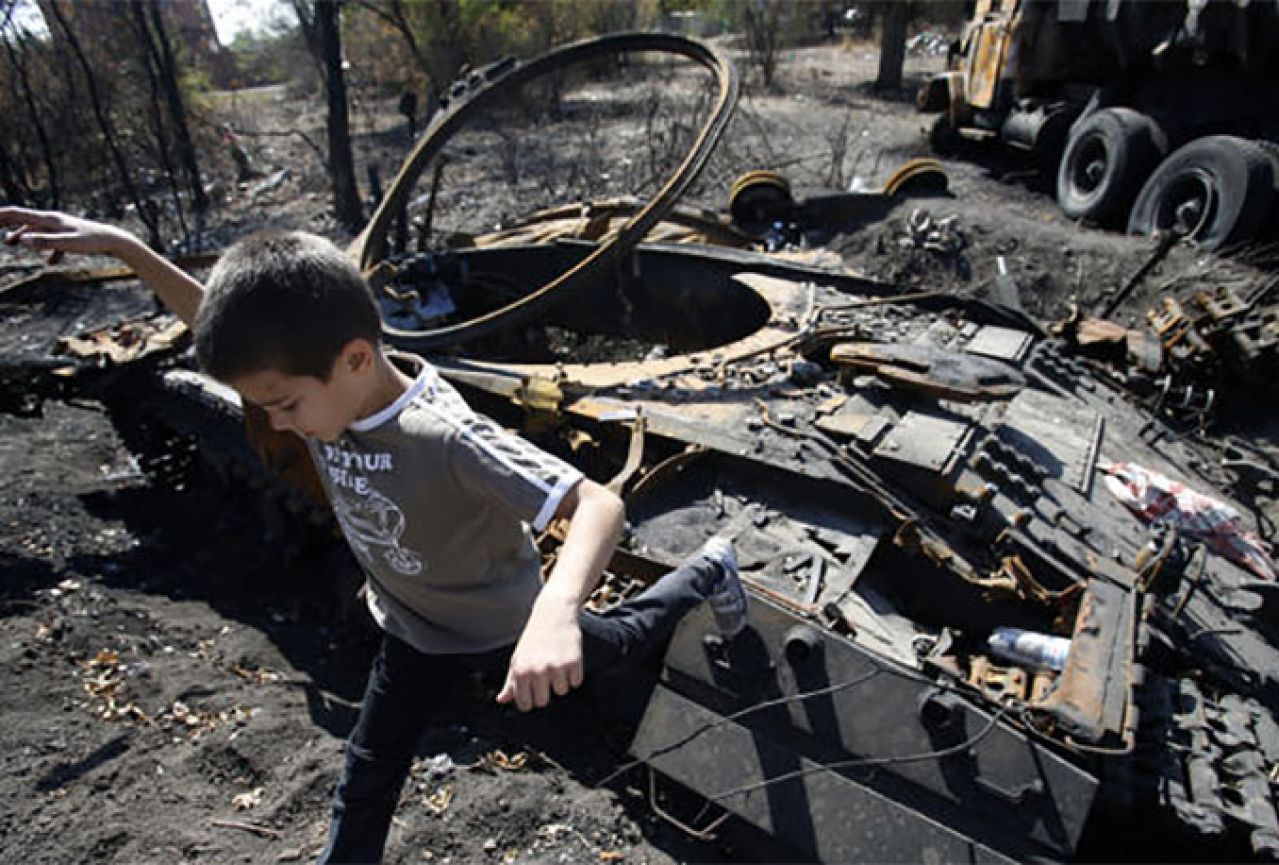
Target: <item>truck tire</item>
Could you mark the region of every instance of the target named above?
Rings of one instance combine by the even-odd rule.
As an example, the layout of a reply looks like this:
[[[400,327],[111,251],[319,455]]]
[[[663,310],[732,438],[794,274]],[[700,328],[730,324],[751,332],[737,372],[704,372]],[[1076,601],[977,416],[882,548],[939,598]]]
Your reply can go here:
[[[953,156],[958,152],[964,140],[946,112],[937,116],[929,127],[928,138],[929,144],[933,152],[940,156]]]
[[[1264,225],[1275,194],[1275,172],[1268,154],[1254,142],[1232,136],[1214,135],[1193,140],[1173,153],[1159,165],[1140,192],[1129,219],[1129,234],[1152,234],[1158,231],[1173,231],[1196,240],[1203,249],[1211,251],[1236,246],[1254,239]]]
[[[1262,230],[1262,235],[1270,240],[1279,240],[1279,142],[1272,141],[1265,139],[1255,139],[1254,143],[1260,147],[1268,156],[1271,162],[1275,193],[1269,209],[1269,214],[1265,226]]]
[[[1256,145],[1267,155],[1271,162],[1275,183],[1276,189],[1279,189],[1279,142],[1272,141],[1265,139],[1256,139],[1251,142]]]
[[[1128,210],[1142,184],[1166,152],[1166,138],[1158,125],[1149,117],[1131,109],[1120,107],[1110,107],[1095,111],[1083,117],[1072,126],[1057,169],[1057,200],[1063,212],[1072,219],[1082,219],[1104,226],[1122,225]]]

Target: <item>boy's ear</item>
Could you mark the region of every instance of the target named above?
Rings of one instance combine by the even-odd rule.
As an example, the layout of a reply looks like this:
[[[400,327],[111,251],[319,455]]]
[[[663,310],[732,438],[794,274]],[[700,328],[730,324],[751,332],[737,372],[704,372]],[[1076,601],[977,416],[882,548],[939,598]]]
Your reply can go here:
[[[355,373],[372,367],[375,349],[369,341],[361,338],[353,338],[342,349],[338,359],[338,363],[344,365],[347,371]]]

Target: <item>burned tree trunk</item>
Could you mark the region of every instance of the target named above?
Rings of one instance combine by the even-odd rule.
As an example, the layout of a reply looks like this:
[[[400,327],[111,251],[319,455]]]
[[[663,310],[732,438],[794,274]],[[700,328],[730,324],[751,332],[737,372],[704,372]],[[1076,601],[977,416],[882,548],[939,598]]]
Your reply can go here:
[[[149,49],[154,56],[161,90],[172,120],[178,158],[184,168],[193,206],[197,213],[203,212],[208,207],[208,199],[203,187],[195,147],[191,138],[185,105],[178,82],[178,75],[171,44],[157,2],[150,0],[150,17],[159,53],[148,37]]]
[[[883,17],[881,28],[880,53],[876,88],[882,90],[896,90],[901,89],[907,29],[911,13],[911,5],[909,0],[892,0],[882,7]]]
[[[45,166],[50,206],[57,208],[61,207],[58,171],[54,160],[49,138],[43,124],[23,58],[21,54],[25,47],[20,44],[16,46],[12,43],[10,31],[6,29],[0,35],[3,39],[7,55],[20,89],[31,127],[36,135],[41,154],[41,158]]]
[[[327,107],[328,166],[333,189],[334,207],[338,221],[351,231],[357,230],[364,219],[355,180],[354,162],[351,148],[345,79],[342,64],[341,33],[341,3],[336,0],[317,0],[313,3],[294,0],[294,5],[308,45],[319,69],[325,87]]]
[[[159,97],[161,73],[158,68],[159,57],[142,4],[136,3],[131,6],[138,38],[145,50],[140,60],[144,68],[149,87],[149,97],[151,105],[151,119],[158,152],[158,157],[168,181],[174,205],[175,216],[185,241],[189,243],[190,237],[184,216],[178,180],[169,153],[169,142]]]
[[[84,75],[94,115],[116,168],[120,182],[134,205],[138,214],[148,231],[148,241],[156,249],[163,245],[153,208],[143,202],[130,174],[111,121],[104,108],[98,89],[95,74],[73,29],[60,9],[57,2],[48,2],[47,7],[52,13]]]
[[[17,177],[5,147],[0,143],[0,188],[3,192],[6,199],[12,203],[21,205],[27,203],[28,193],[24,186]]]
[[[781,23],[783,8],[779,0],[764,0],[764,2],[744,4],[743,10],[749,60],[760,70],[762,86],[767,90],[773,90],[776,85],[776,74],[781,44]]]

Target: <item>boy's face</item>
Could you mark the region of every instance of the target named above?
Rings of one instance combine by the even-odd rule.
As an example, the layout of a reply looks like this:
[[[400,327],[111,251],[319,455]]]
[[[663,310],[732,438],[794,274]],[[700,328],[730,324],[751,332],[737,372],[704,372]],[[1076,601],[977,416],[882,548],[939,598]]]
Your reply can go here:
[[[329,442],[336,440],[353,420],[358,418],[367,399],[360,358],[352,358],[345,350],[335,362],[334,367],[327,382],[311,376],[298,376],[271,369],[267,369],[244,375],[228,382],[244,399],[265,409],[273,429],[287,431]]]

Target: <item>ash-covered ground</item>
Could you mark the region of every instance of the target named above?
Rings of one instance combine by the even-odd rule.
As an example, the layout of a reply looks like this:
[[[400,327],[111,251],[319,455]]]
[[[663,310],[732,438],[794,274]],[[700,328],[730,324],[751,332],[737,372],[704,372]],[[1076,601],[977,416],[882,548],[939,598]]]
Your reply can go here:
[[[264,517],[251,490],[226,483],[194,462],[159,479],[120,420],[92,399],[64,400],[54,395],[36,416],[0,412],[0,652],[4,653],[0,741],[0,862],[105,862],[136,863],[308,861],[321,846],[344,739],[354,719],[375,637],[356,600],[334,593],[332,574],[349,566],[319,529],[283,545],[279,526]],[[391,832],[387,863],[768,861],[783,856],[748,828],[731,822],[711,841],[693,840],[653,814],[642,768],[599,785],[626,761],[626,723],[601,715],[590,689],[528,717],[492,704],[493,683],[478,681],[448,709],[449,725],[427,732]],[[907,202],[829,244],[851,269],[920,287],[982,293],[1003,256],[1030,312],[1050,320],[1065,314],[1073,300],[1092,305],[1121,287],[1153,253],[1153,243],[1071,225],[1016,161],[947,161],[954,198]],[[787,51],[777,93],[745,96],[731,131],[692,201],[723,208],[731,176],[756,167],[781,167],[797,189],[879,183],[902,160],[928,151],[909,93],[873,94],[874,48],[861,45]],[[261,179],[239,185],[226,181],[206,234],[216,244],[265,225],[309,228],[344,241],[329,214],[322,167],[303,142],[277,133],[304,119],[318,130],[324,118],[318,105],[292,103],[275,90],[241,98],[235,111]],[[1260,278],[1247,266],[1177,248],[1123,305],[1119,319],[1137,321],[1158,288]],[[358,137],[361,158],[391,177],[407,146],[390,105]],[[935,254],[904,242],[917,209],[950,223],[964,241],[953,253]],[[938,57],[911,56],[907,71],[912,81],[942,64]],[[664,805],[688,817],[694,814],[677,793]],[[1245,435],[1257,435],[1247,410],[1235,410]],[[606,137],[599,144],[605,162],[622,164]],[[21,270],[31,263],[7,259],[5,268]]]

